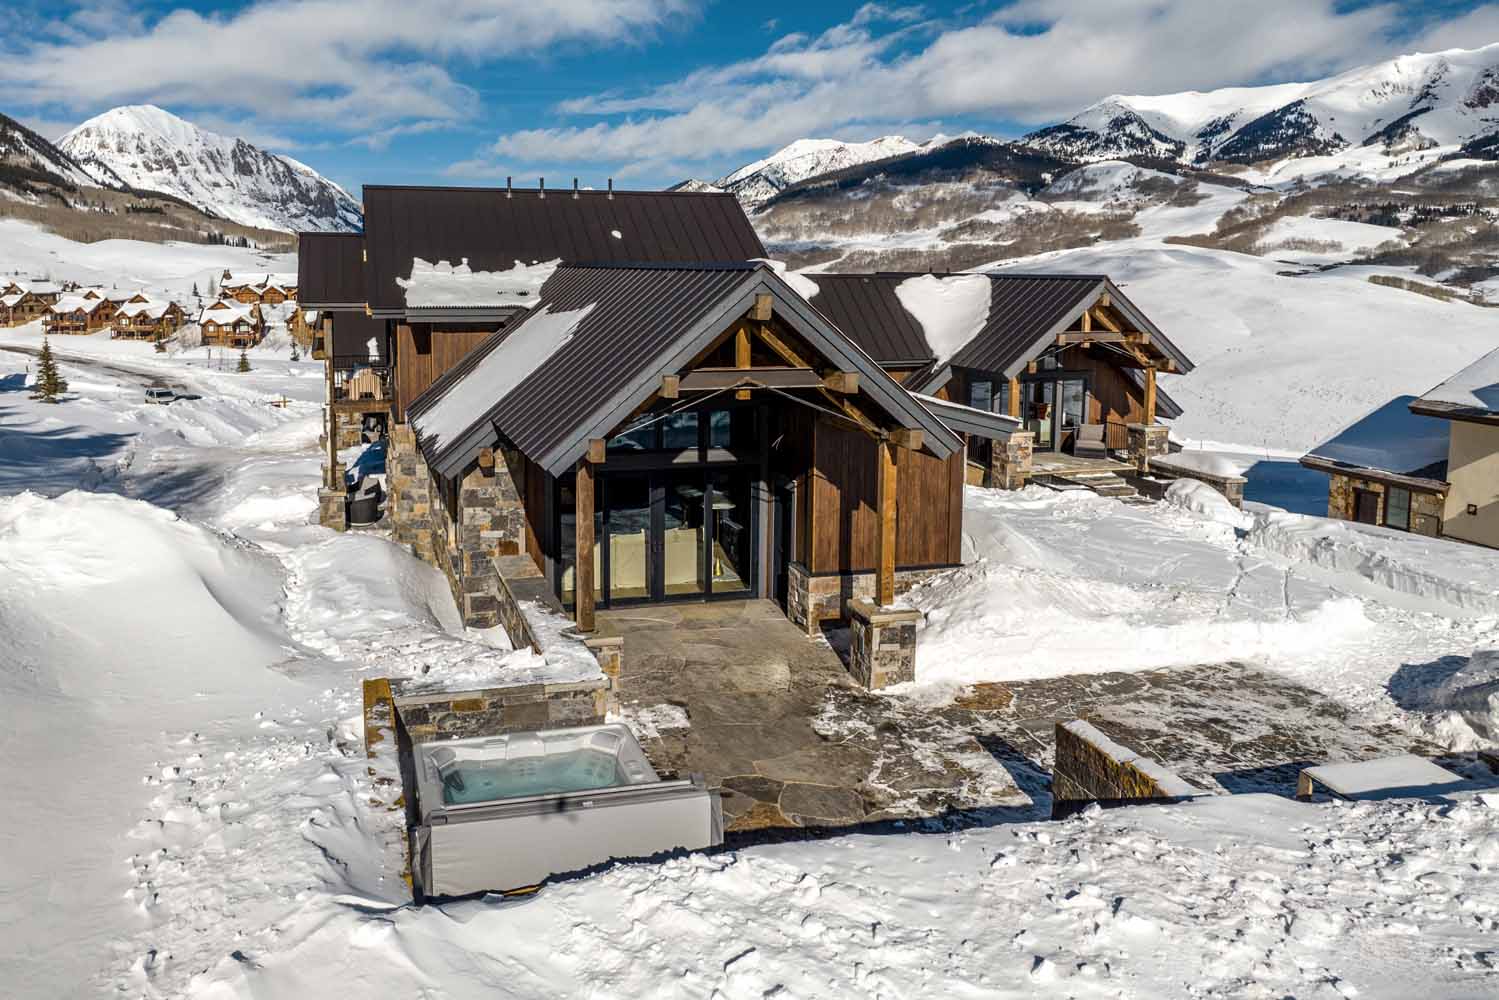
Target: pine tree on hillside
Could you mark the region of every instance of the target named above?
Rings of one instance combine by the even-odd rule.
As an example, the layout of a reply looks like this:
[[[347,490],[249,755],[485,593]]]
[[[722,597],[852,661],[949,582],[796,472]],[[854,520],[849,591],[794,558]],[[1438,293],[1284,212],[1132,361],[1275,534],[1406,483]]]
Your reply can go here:
[[[155,338],[155,349],[156,353],[166,353],[167,351],[165,340],[159,333]]]
[[[237,371],[241,373],[250,372],[252,369],[247,354],[246,349],[242,347],[237,367]]]
[[[290,360],[294,362],[298,361],[300,357],[298,348],[298,344],[295,339],[292,340],[291,349]]]
[[[192,297],[196,299],[201,298],[198,286],[194,281],[191,292]]]
[[[67,383],[59,373],[48,340],[45,336],[39,359],[38,375],[32,398],[51,403],[60,403],[58,397],[68,389]]]

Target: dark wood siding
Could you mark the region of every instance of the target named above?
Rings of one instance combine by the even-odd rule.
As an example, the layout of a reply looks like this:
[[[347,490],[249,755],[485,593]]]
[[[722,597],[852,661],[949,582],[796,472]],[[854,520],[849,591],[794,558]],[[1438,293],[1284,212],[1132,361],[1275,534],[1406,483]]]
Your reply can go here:
[[[395,397],[394,410],[397,420],[404,421],[406,408],[433,382],[457,363],[492,332],[491,327],[436,328],[423,324],[407,325],[396,326],[397,336],[395,374]]]
[[[541,468],[516,451],[516,456],[522,468],[525,479],[521,492],[524,501],[526,522],[525,529],[526,551],[532,558],[539,570],[545,571],[545,547],[547,535],[545,520],[547,508],[546,497],[550,484],[550,479]]]
[[[872,571],[875,563],[876,491],[875,443],[864,433],[824,418],[816,424],[813,467],[809,484],[810,561],[804,560],[813,574]],[[964,457],[960,451],[944,460],[919,452],[901,451],[897,466],[897,569],[957,564],[961,557],[961,528]]]
[[[1127,448],[1127,425],[1144,421],[1143,394],[1115,363],[1096,349],[1086,351],[1079,347],[1070,347],[1062,353],[1058,361],[1065,370],[1088,371],[1090,386],[1087,422],[1094,424],[1103,423],[1108,427],[1107,444],[1110,448]]]

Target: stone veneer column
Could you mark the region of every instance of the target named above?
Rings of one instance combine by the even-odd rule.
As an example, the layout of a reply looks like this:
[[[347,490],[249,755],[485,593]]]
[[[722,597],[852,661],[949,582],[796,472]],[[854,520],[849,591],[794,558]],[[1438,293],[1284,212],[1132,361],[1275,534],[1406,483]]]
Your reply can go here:
[[[417,447],[414,432],[409,424],[395,424],[390,429],[387,457],[387,481],[389,492],[387,511],[392,520],[395,537],[399,543],[411,546],[413,553],[425,561],[441,569],[445,568],[438,558],[437,547],[433,538],[433,504],[431,480],[424,460]]]
[[[1003,441],[996,440],[991,443],[991,463],[986,485],[992,488],[1011,490],[1023,489],[1031,475],[1035,433],[1027,431],[1016,431]]]
[[[878,608],[870,601],[855,598],[848,605],[851,627],[849,669],[854,678],[867,689],[875,690],[896,684],[915,681],[916,626],[921,614],[914,609]]]
[[[1141,474],[1150,472],[1150,460],[1155,457],[1166,455],[1169,451],[1169,427],[1157,424],[1130,424],[1127,429],[1128,433],[1128,453],[1131,462]]]

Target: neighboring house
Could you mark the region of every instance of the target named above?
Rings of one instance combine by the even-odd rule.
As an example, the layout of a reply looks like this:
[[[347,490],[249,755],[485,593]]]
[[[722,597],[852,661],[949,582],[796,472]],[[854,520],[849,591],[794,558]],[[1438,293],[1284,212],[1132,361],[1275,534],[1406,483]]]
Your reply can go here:
[[[1499,353],[1497,349],[1421,396],[1397,397],[1302,457],[1301,465],[1330,475],[1328,517],[1441,536],[1499,548]]]
[[[237,273],[226,269],[220,282],[221,295],[244,304],[278,305],[297,298],[297,275],[289,273],[259,272]]]
[[[46,310],[42,317],[45,333],[67,335],[90,334],[109,326],[118,308],[117,303],[97,293],[92,297],[80,294],[68,294],[61,297]]]
[[[328,426],[324,441],[331,448],[324,470],[325,486],[340,487],[343,475],[336,452],[358,444],[368,434],[383,436],[388,431],[391,408],[390,339],[387,320],[371,317],[366,308],[362,235],[340,233],[301,233],[298,259],[301,314],[308,327],[313,356],[327,363]]]
[[[120,306],[113,319],[113,336],[117,338],[158,340],[172,336],[185,323],[185,311],[176,302],[154,299],[142,294],[137,294]]]
[[[253,346],[258,343],[264,333],[258,305],[239,303],[231,300],[221,299],[205,307],[199,314],[198,321],[202,334],[203,344],[236,348]]]
[[[16,326],[29,323],[43,316],[49,307],[57,301],[61,294],[61,288],[54,283],[23,280],[10,280],[0,290],[0,326]]]
[[[1402,395],[1355,421],[1328,441],[1316,447],[1300,460],[1301,466],[1330,475],[1328,517],[1435,536],[1442,534],[1443,511],[1448,491],[1447,474],[1448,435],[1441,421],[1411,413],[1414,397]]]
[[[1449,485],[1442,517],[1442,532],[1447,536],[1499,548],[1499,350],[1495,350],[1410,403],[1411,413],[1446,422],[1449,440],[1446,461],[1446,479]]]
[[[389,324],[389,513],[395,536],[445,572],[468,623],[494,625],[499,569],[541,575],[586,632],[596,606],[755,596],[774,598],[809,632],[822,620],[843,617],[853,595],[888,606],[898,590],[961,562],[965,453],[988,441],[994,481],[1023,483],[1032,445],[1065,452],[1082,426],[1127,425],[1120,446],[1165,449],[1156,371],[1190,371],[1191,364],[1107,278],[1039,275],[786,275],[760,259],[765,252],[734,197],[721,194],[366,187],[363,236],[303,235],[299,253],[304,306],[319,308],[330,373],[360,368],[366,321]],[[342,471],[331,453],[322,499],[325,524],[342,516]]]

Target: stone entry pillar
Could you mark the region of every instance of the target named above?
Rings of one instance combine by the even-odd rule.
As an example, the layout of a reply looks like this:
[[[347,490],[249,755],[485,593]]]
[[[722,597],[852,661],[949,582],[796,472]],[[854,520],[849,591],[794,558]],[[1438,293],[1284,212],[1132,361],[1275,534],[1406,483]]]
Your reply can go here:
[[[1166,426],[1157,424],[1130,424],[1127,429],[1128,433],[1128,453],[1131,462],[1141,474],[1149,473],[1150,459],[1168,454],[1169,430]]]
[[[915,680],[916,623],[920,620],[920,613],[914,609],[880,608],[868,600],[856,599],[849,602],[851,632],[849,669],[854,678],[866,688],[874,690]]]
[[[986,483],[991,488],[1014,490],[1023,489],[1031,475],[1034,444],[1034,432],[1018,431],[1013,433],[1004,441],[992,441],[990,450],[991,463]]]
[[[347,507],[346,468],[344,463],[335,461],[330,465],[325,465],[323,469],[324,480],[318,492],[319,508],[319,524],[337,531],[347,530]]]

